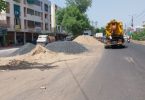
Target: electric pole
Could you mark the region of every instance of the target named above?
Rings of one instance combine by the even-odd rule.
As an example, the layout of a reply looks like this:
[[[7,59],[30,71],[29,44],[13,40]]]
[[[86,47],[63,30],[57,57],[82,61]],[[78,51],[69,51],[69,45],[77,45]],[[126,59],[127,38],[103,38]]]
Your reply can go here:
[[[131,26],[134,27],[134,17],[132,16],[131,22]]]

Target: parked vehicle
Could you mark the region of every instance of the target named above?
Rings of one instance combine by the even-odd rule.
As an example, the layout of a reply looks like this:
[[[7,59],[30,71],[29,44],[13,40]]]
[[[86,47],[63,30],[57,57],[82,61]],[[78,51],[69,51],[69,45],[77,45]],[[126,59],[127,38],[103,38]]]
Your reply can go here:
[[[73,36],[71,34],[69,37],[68,35],[65,39],[65,41],[72,41],[73,40]]]
[[[55,37],[54,36],[44,35],[39,35],[37,40],[37,44],[43,45],[43,46],[47,45],[47,44],[55,41]]]
[[[84,35],[87,35],[92,36],[92,31],[90,30],[85,30],[84,33]]]

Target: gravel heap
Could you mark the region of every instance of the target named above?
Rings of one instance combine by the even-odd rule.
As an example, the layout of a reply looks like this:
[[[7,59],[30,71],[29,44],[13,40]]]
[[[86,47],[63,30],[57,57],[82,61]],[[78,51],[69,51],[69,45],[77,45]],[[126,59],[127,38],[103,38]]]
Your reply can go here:
[[[76,42],[70,41],[58,41],[60,42],[55,42],[51,43],[46,46],[47,49],[50,50],[54,52],[60,52],[68,54],[76,54],[81,53],[87,51],[87,49],[83,46],[80,44]]]
[[[34,44],[29,43],[25,44],[25,45],[21,47],[10,55],[10,56],[14,56],[26,54],[32,51],[36,46]]]
[[[83,35],[79,36],[72,41],[74,41],[81,44],[88,45],[97,45],[98,41],[93,37],[88,35]]]

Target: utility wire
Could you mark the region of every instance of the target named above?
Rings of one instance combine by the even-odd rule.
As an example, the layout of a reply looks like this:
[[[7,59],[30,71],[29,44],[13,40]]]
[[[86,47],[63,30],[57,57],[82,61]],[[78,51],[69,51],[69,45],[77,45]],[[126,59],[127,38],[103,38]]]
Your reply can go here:
[[[136,19],[140,17],[145,14],[145,10],[143,10],[137,17],[136,15]]]

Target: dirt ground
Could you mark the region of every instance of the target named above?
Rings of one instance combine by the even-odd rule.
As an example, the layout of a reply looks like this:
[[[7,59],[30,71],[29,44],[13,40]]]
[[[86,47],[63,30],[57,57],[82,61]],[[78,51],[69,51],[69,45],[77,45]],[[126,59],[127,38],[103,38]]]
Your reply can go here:
[[[137,44],[140,44],[145,45],[145,41],[141,41],[131,40],[133,42]]]
[[[98,46],[90,47],[93,49],[89,52],[85,52],[81,54],[73,55],[67,55],[62,53],[58,54],[54,53],[54,52],[47,54],[47,53],[44,48],[40,51],[44,53],[41,53],[35,51],[35,50],[29,54],[21,56],[8,58],[4,59],[0,59],[1,66],[0,67],[0,96],[1,100],[75,100],[76,96],[81,94],[83,99],[85,95],[81,87],[85,82],[91,75],[93,71],[96,67],[100,60],[103,52],[103,44],[102,44],[98,42]],[[37,53],[37,56],[35,56],[35,53]]]

